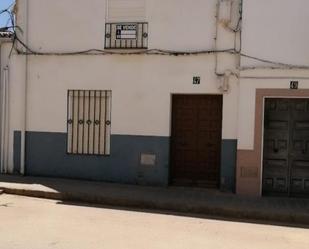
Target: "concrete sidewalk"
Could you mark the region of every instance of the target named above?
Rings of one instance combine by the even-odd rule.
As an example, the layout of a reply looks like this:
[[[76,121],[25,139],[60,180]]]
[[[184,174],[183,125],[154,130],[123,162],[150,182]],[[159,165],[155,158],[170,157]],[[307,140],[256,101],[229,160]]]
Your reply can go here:
[[[222,193],[218,191],[203,189],[176,187],[163,188],[128,185],[61,179],[32,177],[10,176],[0,175],[0,189],[3,193],[36,197],[54,199],[66,202],[83,202],[95,204],[109,205],[121,207],[158,210],[163,212],[168,211],[185,213],[189,215],[206,215],[240,219],[258,220],[266,222],[280,222],[292,224],[298,224],[309,225],[309,199],[280,198],[249,198],[237,196],[229,193]]]

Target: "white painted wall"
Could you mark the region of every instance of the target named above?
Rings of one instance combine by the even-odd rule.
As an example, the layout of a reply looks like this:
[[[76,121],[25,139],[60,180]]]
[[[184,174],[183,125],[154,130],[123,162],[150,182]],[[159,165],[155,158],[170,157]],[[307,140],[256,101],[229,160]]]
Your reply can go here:
[[[170,136],[170,106],[171,94],[175,93],[220,94],[214,73],[214,64],[209,56],[182,57],[140,56],[118,56],[103,56],[45,57],[31,56],[29,64],[29,86],[28,107],[30,111],[28,118],[28,130],[35,131],[66,132],[66,95],[68,89],[95,89],[112,90],[112,134]],[[223,131],[224,138],[236,138],[236,117],[238,88],[236,82],[231,84],[231,92],[224,96],[224,119],[226,120]],[[201,85],[192,85],[192,75],[201,75]]]
[[[29,113],[27,126],[29,130],[65,132],[66,128],[66,93],[67,89],[107,89],[113,91],[113,105],[112,114],[113,119],[112,134],[160,135],[169,135],[170,123],[170,94],[175,93],[221,93],[218,89],[220,82],[215,75],[215,55],[189,56],[185,57],[159,56],[78,56],[65,57],[31,56],[29,60],[29,86],[28,105]],[[17,23],[27,31],[23,36],[24,42],[27,33],[29,40],[28,44],[33,50],[47,52],[62,52],[86,50],[91,48],[104,49],[105,20],[112,21],[108,15],[107,1],[97,0],[88,1],[80,0],[65,0],[61,1],[39,0],[18,1]],[[161,0],[145,0],[145,19],[149,24],[149,49],[161,49],[187,51],[209,50],[215,48],[216,19],[216,8],[217,0],[195,0],[194,4],[186,0]],[[224,96],[224,121],[223,138],[236,138],[237,128],[237,107],[238,99],[237,80],[232,78],[229,93]],[[234,35],[219,26],[218,39],[218,49],[225,49],[234,47]],[[233,70],[237,63],[235,56],[227,56],[222,55],[219,59],[219,69],[223,71],[228,68]],[[233,15],[231,26],[236,24],[238,16],[238,0],[233,0]],[[193,76],[201,76],[202,82],[200,86],[193,86],[192,81]],[[26,2],[28,2],[28,27],[26,20],[27,13]],[[119,21],[126,21],[121,17]]]
[[[218,88],[221,81],[215,74],[215,54],[188,56],[124,55],[92,56],[81,55],[75,56],[28,56],[27,131],[66,132],[67,106],[67,89],[93,89],[112,90],[112,134],[170,136],[171,94],[176,93],[199,94],[223,94]],[[103,0],[63,0],[59,1],[43,0],[18,0],[17,25],[23,29],[23,34],[19,33],[19,37],[33,50],[43,52],[66,52],[104,48],[105,21],[109,21],[107,14],[107,2]],[[186,51],[194,51],[215,49],[216,17],[216,8],[217,0],[194,0],[194,4],[187,0],[145,0],[145,19],[149,24],[149,49],[160,49]],[[26,81],[26,56],[13,53],[10,62],[10,81],[12,92],[11,140],[13,141],[13,130],[23,130],[24,113],[23,109],[25,102],[24,96]],[[238,80],[231,76],[230,89],[223,97],[223,139],[237,139],[238,87]],[[217,49],[229,49],[234,47],[234,34],[219,25]],[[218,70],[223,73],[226,69],[235,70],[238,63],[237,56],[220,54],[218,61]],[[236,25],[239,0],[232,0],[234,13],[231,25]],[[201,85],[192,85],[193,76],[201,76]],[[10,144],[11,154],[13,149],[13,143]],[[12,154],[10,167],[13,168]],[[27,2],[29,3],[27,16]]]
[[[93,0],[89,1],[81,0],[63,0],[59,1],[43,0],[28,0],[29,4],[29,43],[32,49],[43,51],[56,51],[60,52],[85,50],[91,48],[100,49],[104,49],[105,21],[110,21],[107,17],[106,0]],[[184,49],[189,50],[214,49],[216,13],[216,0],[195,0],[193,5],[192,1],[184,0],[145,0],[146,11],[145,14],[145,19],[149,24],[149,48],[180,50]],[[23,5],[27,1],[20,1],[20,11],[24,11]],[[119,21],[126,21],[122,17]],[[130,17],[127,21],[133,21]]]
[[[254,146],[255,113],[256,95],[256,89],[289,89],[291,80],[299,80],[299,89],[309,89],[309,70],[278,70],[264,69],[262,70],[252,70],[242,71],[239,86],[239,112],[238,123],[238,149],[243,150],[253,150]]]
[[[309,35],[308,31],[309,15],[309,0],[243,0],[243,20],[242,43],[242,52],[254,56],[274,61],[291,64],[302,65],[309,65]],[[242,66],[265,66],[266,63],[258,62],[243,58],[242,62]]]

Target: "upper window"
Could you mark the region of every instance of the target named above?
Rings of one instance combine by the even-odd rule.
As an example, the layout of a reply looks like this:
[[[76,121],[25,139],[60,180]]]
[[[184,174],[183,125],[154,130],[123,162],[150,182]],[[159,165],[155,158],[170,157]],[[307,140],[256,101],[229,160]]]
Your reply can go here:
[[[68,109],[67,114],[68,115],[67,122],[67,153],[72,154],[101,155],[110,155],[111,107],[111,91],[95,90],[69,90],[67,100]]]
[[[107,17],[105,29],[105,49],[148,49],[148,24],[145,20],[145,0],[108,0],[107,13]]]
[[[108,0],[107,13],[107,22],[141,22],[145,21],[146,12],[145,1],[146,0]]]

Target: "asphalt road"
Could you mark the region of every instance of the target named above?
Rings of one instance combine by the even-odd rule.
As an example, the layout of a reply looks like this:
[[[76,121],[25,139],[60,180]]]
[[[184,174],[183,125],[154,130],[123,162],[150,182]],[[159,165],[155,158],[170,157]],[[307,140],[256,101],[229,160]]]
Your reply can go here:
[[[50,200],[8,195],[0,195],[0,249],[43,249],[47,248],[66,249],[118,248],[125,249],[160,249],[207,249],[270,249],[309,248],[309,229],[264,225],[208,219],[187,217],[110,209],[65,204]]]

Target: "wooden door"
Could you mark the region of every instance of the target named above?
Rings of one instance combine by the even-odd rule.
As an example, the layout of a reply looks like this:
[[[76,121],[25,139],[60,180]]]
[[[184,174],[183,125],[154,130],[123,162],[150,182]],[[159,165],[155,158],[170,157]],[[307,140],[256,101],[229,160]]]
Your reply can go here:
[[[309,196],[309,99],[294,99],[274,98],[265,100],[264,135],[263,175],[263,193],[270,195],[299,196]]]
[[[219,186],[220,172],[222,122],[222,95],[174,95],[172,99],[172,121],[171,154],[171,183],[177,185],[204,186],[202,187],[216,188]]]

